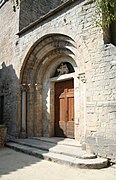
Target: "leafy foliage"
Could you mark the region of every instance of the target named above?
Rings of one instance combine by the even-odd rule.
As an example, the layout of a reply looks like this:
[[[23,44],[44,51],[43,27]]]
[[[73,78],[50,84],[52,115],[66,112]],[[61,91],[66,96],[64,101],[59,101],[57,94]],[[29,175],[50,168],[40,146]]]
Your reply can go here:
[[[116,21],[116,0],[94,0],[96,4],[96,7],[95,20],[97,26],[100,26],[104,28],[109,27],[112,23],[112,22]]]

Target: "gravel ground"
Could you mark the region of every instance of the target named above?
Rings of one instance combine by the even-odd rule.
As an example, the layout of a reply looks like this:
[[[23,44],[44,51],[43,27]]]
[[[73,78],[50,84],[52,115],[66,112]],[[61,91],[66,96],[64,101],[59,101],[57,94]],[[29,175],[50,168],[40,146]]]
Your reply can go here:
[[[20,152],[17,152],[11,149],[7,148],[4,148],[0,149],[0,180],[116,180],[116,165],[115,165],[111,167],[98,170],[81,169],[65,166],[67,165],[63,165],[43,160],[37,158]]]

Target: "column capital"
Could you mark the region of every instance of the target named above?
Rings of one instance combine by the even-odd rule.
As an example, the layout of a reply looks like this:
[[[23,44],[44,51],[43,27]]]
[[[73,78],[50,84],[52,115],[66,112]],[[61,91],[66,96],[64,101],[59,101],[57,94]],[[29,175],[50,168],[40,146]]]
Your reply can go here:
[[[83,83],[86,83],[86,78],[85,73],[80,73],[78,77]]]
[[[28,85],[26,84],[22,84],[20,85],[21,91],[26,92],[27,92],[28,88]]]

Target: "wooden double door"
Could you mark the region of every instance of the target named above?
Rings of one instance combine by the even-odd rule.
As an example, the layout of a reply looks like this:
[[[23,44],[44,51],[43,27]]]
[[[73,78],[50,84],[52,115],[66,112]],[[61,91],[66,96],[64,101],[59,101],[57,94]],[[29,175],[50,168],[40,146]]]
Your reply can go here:
[[[69,80],[58,82],[55,83],[55,136],[60,137],[65,137],[74,138],[74,80],[72,79],[70,80]]]

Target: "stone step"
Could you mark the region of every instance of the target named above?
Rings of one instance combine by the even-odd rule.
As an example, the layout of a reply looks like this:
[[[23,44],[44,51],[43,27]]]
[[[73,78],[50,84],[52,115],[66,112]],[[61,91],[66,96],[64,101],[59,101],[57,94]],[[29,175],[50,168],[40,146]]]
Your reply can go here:
[[[17,139],[13,140],[13,142],[23,145],[30,146],[28,147],[33,147],[44,151],[48,151],[53,153],[62,154],[70,156],[75,157],[82,159],[92,159],[96,158],[96,155],[92,154],[93,153],[88,153],[80,148],[81,147],[76,146],[72,146],[67,144],[62,144],[59,140],[59,143],[55,143],[55,142],[53,143],[53,142],[51,143],[49,139],[49,142],[47,141],[36,139],[32,139],[32,138],[30,139]],[[54,139],[54,141],[56,140],[53,137],[52,141]]]
[[[65,164],[70,166],[81,168],[98,169],[100,169],[106,167],[107,167],[108,163],[107,159],[100,158],[90,159],[81,159],[74,157],[62,154],[58,154],[56,153],[50,152],[33,147],[31,147],[24,145],[12,142],[8,142],[6,145],[6,146],[14,149],[25,153],[31,155],[44,159],[50,161],[56,162],[61,164]]]
[[[81,149],[82,146],[79,141],[73,140],[75,139],[66,138],[52,137],[54,138],[40,137],[32,137],[32,139],[40,140],[40,141],[53,143],[56,144],[65,145],[69,146],[80,147]]]

